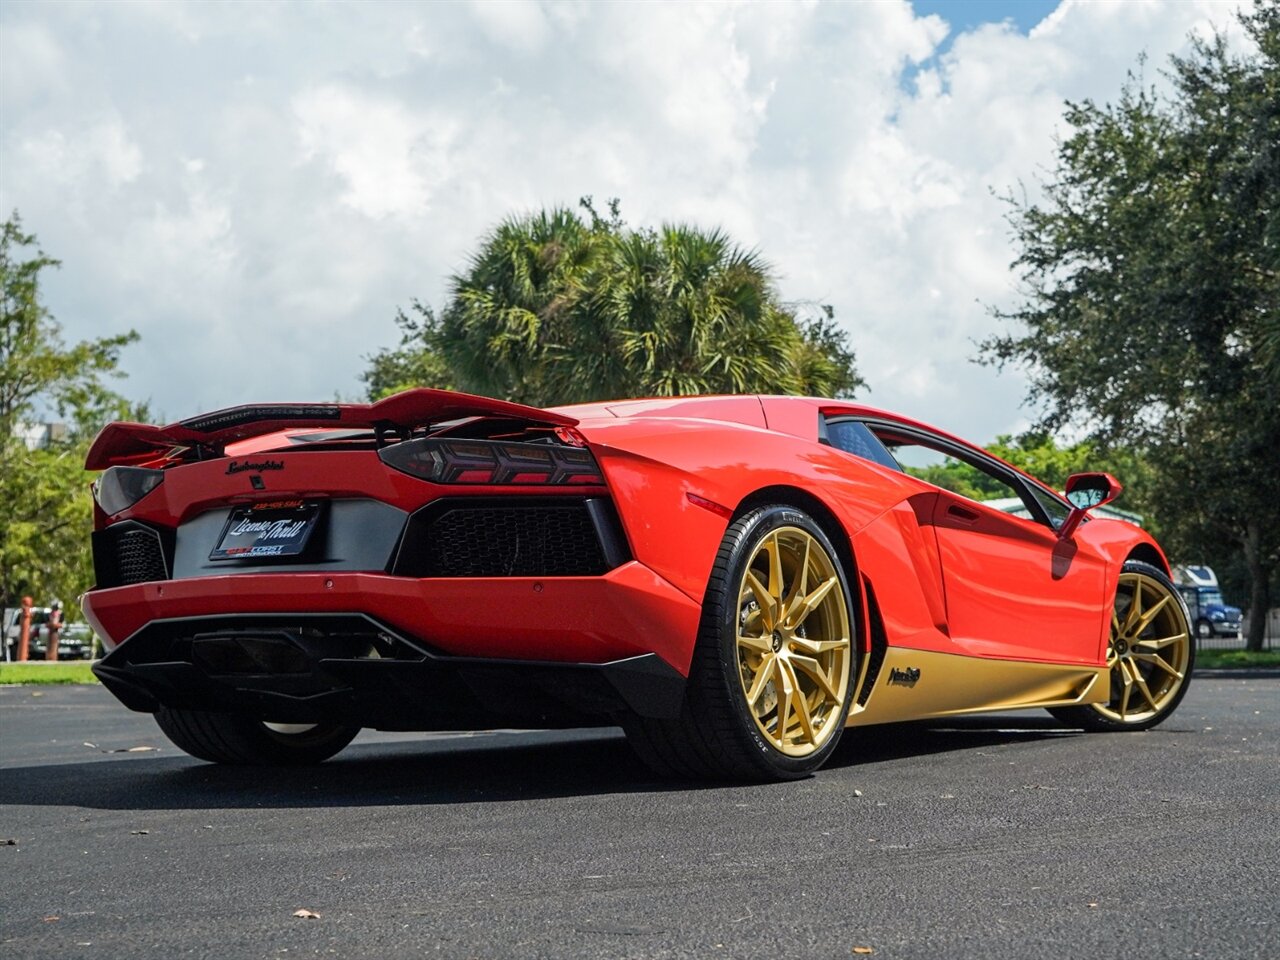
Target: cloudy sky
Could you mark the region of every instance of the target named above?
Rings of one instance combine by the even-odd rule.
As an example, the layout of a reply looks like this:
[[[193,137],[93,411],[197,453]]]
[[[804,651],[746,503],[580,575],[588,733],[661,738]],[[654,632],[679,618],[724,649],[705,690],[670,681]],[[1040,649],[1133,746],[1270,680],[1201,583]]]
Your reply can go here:
[[[996,328],[986,307],[1013,303],[1012,252],[994,191],[1028,184],[1050,163],[1064,99],[1111,99],[1144,51],[1149,82],[1192,35],[1233,28],[1234,0],[1023,1],[871,0],[858,3],[270,3],[5,3],[0,6],[0,211],[17,210],[63,268],[47,282],[46,300],[72,340],[135,328],[143,338],[125,353],[122,391],[172,419],[245,401],[357,398],[365,356],[395,341],[394,311],[415,297],[437,305],[487,228],[512,212],[617,196],[631,224],[683,221],[724,228],[773,262],[784,298],[831,303],[855,344],[870,403],[909,413],[982,442],[1026,424],[1021,378],[973,364],[974,342]]]

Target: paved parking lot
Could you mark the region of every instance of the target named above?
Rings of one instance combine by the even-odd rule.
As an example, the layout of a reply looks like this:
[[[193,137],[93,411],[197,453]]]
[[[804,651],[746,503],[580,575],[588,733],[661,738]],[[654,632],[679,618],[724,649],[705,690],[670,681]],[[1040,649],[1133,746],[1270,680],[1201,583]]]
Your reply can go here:
[[[1275,958],[1280,947],[1280,679],[1198,679],[1175,718],[1149,734],[1085,736],[1035,714],[869,729],[847,738],[829,767],[807,782],[731,788],[665,784],[646,775],[615,730],[424,737],[367,733],[329,764],[305,770],[245,770],[198,764],[168,745],[148,717],[124,711],[101,688],[0,688],[0,957],[84,957],[840,957],[868,947],[876,957]]]

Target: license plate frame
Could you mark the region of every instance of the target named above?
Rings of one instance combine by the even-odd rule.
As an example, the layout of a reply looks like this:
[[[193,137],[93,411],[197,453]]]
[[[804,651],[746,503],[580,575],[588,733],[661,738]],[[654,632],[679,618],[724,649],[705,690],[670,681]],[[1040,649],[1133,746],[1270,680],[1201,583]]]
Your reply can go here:
[[[269,501],[233,508],[209,556],[209,561],[252,560],[271,560],[297,557],[305,552],[319,523],[322,512],[322,501],[291,500]]]

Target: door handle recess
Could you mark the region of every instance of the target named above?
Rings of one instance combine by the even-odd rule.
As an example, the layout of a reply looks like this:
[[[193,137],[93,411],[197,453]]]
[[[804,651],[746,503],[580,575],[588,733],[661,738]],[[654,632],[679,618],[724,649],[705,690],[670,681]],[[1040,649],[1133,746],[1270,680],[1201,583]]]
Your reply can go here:
[[[971,523],[975,522],[980,518],[978,513],[957,505],[948,505],[947,510],[947,515],[966,523]]]

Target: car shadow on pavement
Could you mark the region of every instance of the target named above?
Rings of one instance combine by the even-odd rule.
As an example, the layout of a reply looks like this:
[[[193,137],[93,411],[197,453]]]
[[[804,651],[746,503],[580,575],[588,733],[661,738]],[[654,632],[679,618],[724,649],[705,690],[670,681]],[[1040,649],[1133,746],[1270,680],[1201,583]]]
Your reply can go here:
[[[886,724],[846,730],[841,742],[823,769],[827,769],[911,759],[933,754],[1083,735],[1083,731],[1064,727],[1059,721],[1047,716],[985,715]]]
[[[726,784],[681,782],[658,779],[640,763],[616,728],[590,730],[482,733],[471,735],[354,744],[337,757],[319,766],[263,768],[221,766],[203,763],[182,755],[135,757],[6,768],[0,771],[0,804],[70,806],[103,809],[175,809],[278,808],[452,804],[622,793],[669,792],[725,788]],[[850,731],[826,765],[825,770],[910,760],[932,754],[1076,735],[1047,718],[982,717],[898,724]]]

